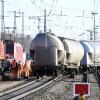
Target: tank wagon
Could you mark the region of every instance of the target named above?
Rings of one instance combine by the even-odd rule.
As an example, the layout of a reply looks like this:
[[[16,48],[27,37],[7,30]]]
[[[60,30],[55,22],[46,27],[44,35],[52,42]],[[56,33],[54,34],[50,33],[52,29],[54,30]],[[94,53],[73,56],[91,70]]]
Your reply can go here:
[[[46,71],[46,74],[53,74],[57,75],[57,71],[64,58],[64,48],[63,44],[60,39],[55,36],[51,34],[47,34],[39,33],[32,41],[30,47],[30,52],[31,56],[34,61],[34,72],[36,76],[38,74],[43,75]]]
[[[66,72],[72,74],[70,73],[74,73],[73,72],[77,74],[77,73],[81,71],[83,72],[87,71],[87,68],[90,72],[94,72],[94,68],[95,68],[99,69],[96,71],[100,72],[100,41],[95,41],[95,44],[94,41],[78,41],[71,39],[70,39],[63,37],[58,37],[50,33],[46,34],[42,33],[39,33],[32,41],[30,47],[30,54],[34,62],[33,73],[35,73],[35,75],[40,74],[40,75],[42,74],[44,75],[45,73],[57,75],[58,70]]]
[[[65,69],[66,69],[68,73],[75,72],[77,75],[78,71],[78,70],[80,66],[80,62],[82,59],[84,54],[84,50],[83,47],[79,41],[74,40],[62,37],[58,37],[62,40],[64,46],[65,52],[66,50],[64,63]]]
[[[81,43],[84,48],[84,56],[82,60],[81,61],[81,65],[85,67],[86,69],[87,67],[90,73],[92,71],[93,72],[95,67],[96,68],[97,68],[99,72],[100,68],[100,41],[95,41],[95,44],[94,41],[81,41]]]
[[[70,71],[70,73],[74,71],[77,72],[78,67],[80,66],[80,62],[84,54],[84,50],[80,42],[78,41],[73,40],[62,37],[58,37],[52,34],[47,34],[39,33],[32,41],[30,47],[30,52],[31,56],[34,61],[34,71],[35,75],[39,74],[44,73],[44,71],[48,73],[49,74],[53,74],[53,72],[56,76],[57,75],[57,71],[60,69],[62,71],[64,71],[66,69],[69,73]]]

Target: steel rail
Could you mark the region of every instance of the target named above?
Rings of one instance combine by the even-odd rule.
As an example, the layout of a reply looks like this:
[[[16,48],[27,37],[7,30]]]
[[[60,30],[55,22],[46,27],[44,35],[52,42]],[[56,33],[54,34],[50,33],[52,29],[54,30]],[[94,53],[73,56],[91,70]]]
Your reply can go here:
[[[49,78],[45,79],[45,78],[39,80],[35,80],[28,83],[24,85],[18,87],[14,89],[6,91],[6,92],[1,94],[0,99],[1,100],[16,100],[22,98],[31,94],[32,93],[34,93],[39,90],[51,84],[62,76],[62,75],[55,78]]]

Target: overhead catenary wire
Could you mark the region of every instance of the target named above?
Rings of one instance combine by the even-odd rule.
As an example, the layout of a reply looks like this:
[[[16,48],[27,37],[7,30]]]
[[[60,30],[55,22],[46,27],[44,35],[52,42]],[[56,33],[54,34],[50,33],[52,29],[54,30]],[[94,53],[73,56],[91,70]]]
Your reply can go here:
[[[41,7],[44,7],[40,5],[43,4],[41,5],[47,4],[47,6],[49,6],[47,10],[46,9],[47,13],[47,17],[48,15],[47,20],[50,16],[51,20],[52,18],[53,20],[52,22],[54,22],[53,15],[52,17],[52,15],[56,12],[60,12],[57,14],[59,14],[63,15],[58,17],[62,17],[61,20],[61,22],[65,14],[69,16],[66,17],[74,17],[74,15],[68,15],[70,14],[65,12],[71,12],[76,11],[74,12],[80,11],[79,17],[80,15],[81,17],[83,10],[82,9],[78,9],[68,8],[63,6],[59,7],[58,2],[59,4],[60,0],[51,0],[48,4],[47,2],[46,4],[47,0],[31,0],[27,2],[29,3],[31,1],[31,3],[30,3],[32,7],[37,8],[35,9],[37,12],[41,12],[37,14],[40,15],[40,14],[43,15],[43,10],[45,10]],[[22,12],[24,9],[22,9],[24,4],[27,4],[25,3],[21,4],[21,2],[19,5],[19,0],[14,0],[15,4],[14,2],[14,5],[19,8],[16,9],[21,9]],[[84,15],[83,13],[85,19],[86,18],[87,18],[86,14],[91,12],[91,9],[87,10],[84,10]],[[7,4],[8,5],[12,5],[12,4],[11,0],[10,1],[6,0],[4,0],[8,2],[6,2]],[[99,0],[94,0],[92,1],[96,1],[95,4],[97,4],[97,2]],[[25,9],[30,9],[26,7]],[[50,23],[50,24],[51,26],[52,23]],[[81,19],[82,18],[78,19],[81,20]],[[33,13],[33,8],[32,11]],[[90,17],[92,16],[87,16]],[[25,1],[26,2],[28,0]],[[26,12],[24,13],[26,14]],[[26,17],[26,15],[24,16]],[[87,21],[86,19],[85,21]],[[67,24],[69,24],[68,22]],[[34,25],[36,25],[35,23]],[[41,4],[38,4],[39,3]],[[36,16],[36,13],[35,14]],[[77,16],[77,13],[76,14]],[[67,21],[67,18],[66,19]],[[47,24],[48,26],[48,23]],[[72,24],[73,26],[73,23]]]
[[[42,5],[39,6],[37,5],[35,0],[30,0],[31,2],[34,6],[40,13],[40,14],[44,14],[43,13],[46,8],[46,11],[50,11],[48,12],[47,16],[50,16],[51,12],[55,9],[56,9],[57,4],[59,0],[52,0],[52,1],[51,5],[48,4],[43,1],[45,0],[38,0],[42,3],[39,3]],[[47,5],[49,8],[49,10],[45,7],[42,9],[42,6],[45,6]],[[56,5],[56,6],[55,7],[55,5]]]

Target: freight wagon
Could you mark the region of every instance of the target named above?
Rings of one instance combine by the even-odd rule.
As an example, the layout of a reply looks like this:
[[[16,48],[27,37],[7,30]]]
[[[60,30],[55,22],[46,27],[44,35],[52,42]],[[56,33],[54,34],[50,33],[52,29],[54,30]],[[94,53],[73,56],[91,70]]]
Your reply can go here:
[[[33,73],[39,74],[41,75],[39,76],[43,76],[41,74],[44,74],[44,73],[56,75],[58,74],[58,71],[63,72],[65,68],[67,69],[68,73],[74,73],[75,71],[76,75],[78,73],[78,69],[80,65],[80,62],[84,54],[84,50],[80,42],[78,41],[73,40],[62,37],[58,37],[52,34],[47,33],[49,34],[39,33],[41,34],[37,34],[37,35],[32,41],[30,47],[30,53],[32,57],[32,58],[34,61],[34,71]]]
[[[42,74],[44,75],[45,73],[55,75],[57,75],[58,71],[58,70],[62,72],[66,72],[73,75],[74,74],[81,73],[81,72],[85,73],[87,70],[87,69],[91,72],[90,70],[92,70],[92,72],[95,72],[94,68],[96,69],[97,67],[97,71],[100,75],[100,41],[95,41],[95,44],[94,41],[79,41],[63,37],[58,37],[53,34],[49,33],[45,34],[44,33],[40,33],[36,35],[36,36],[32,41],[30,47],[30,54],[34,62],[34,67],[33,65],[34,72],[32,73],[36,73],[36,75]]]

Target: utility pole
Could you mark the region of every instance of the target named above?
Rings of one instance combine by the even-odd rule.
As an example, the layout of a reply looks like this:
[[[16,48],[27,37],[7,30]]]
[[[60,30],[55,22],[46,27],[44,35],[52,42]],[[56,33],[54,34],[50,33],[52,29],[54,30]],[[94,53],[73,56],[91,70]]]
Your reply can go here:
[[[90,40],[93,40],[92,30],[91,32],[90,30]]]
[[[92,35],[93,31],[91,30],[86,30],[84,31],[90,32],[89,39],[89,40],[93,40],[93,33]]]
[[[16,31],[17,27],[16,21],[16,17],[21,17],[16,15],[18,13],[19,14],[21,12],[12,11],[8,11],[14,13],[14,25],[13,30],[14,28],[13,32],[14,36],[14,41],[18,42],[17,41],[17,35]]]
[[[17,39],[16,32],[16,11],[14,11],[14,32],[13,30],[14,36],[14,41],[16,36]]]
[[[40,21],[43,20],[39,18],[44,16],[29,16],[29,19],[34,19],[38,20],[38,33],[40,30]]]
[[[38,33],[40,30],[40,20],[41,20],[38,15]]]
[[[4,26],[4,2],[5,1],[1,0],[1,39],[5,39]]]
[[[46,24],[46,10],[44,10],[44,28],[45,40],[45,49],[47,49],[47,37]]]
[[[46,33],[46,21],[52,21],[50,20],[46,20],[46,10],[44,10],[44,16],[29,16],[29,19],[33,19],[38,20],[38,33],[40,30],[40,22],[42,19],[44,22],[44,33]],[[43,19],[43,18],[44,18],[45,19]]]
[[[46,31],[46,10],[44,10],[44,34],[48,33]]]
[[[12,40],[12,36],[9,30],[14,28],[12,27],[4,27],[6,33],[6,28],[8,30],[6,35],[6,37],[7,35],[6,40]]]
[[[23,46],[23,48],[25,48],[25,44],[24,31],[24,12],[21,12],[22,16],[22,34],[21,39],[21,43]]]
[[[22,34],[24,34],[24,12],[22,12]]]
[[[96,31],[95,28],[96,30],[95,25],[95,15],[99,13],[93,12],[91,13],[93,17],[93,21],[94,25],[93,26],[94,38],[94,66],[96,73],[96,79],[97,77],[97,68],[95,64],[96,63],[95,59],[96,61],[95,57],[96,55],[95,54],[96,50],[95,45],[96,33]]]

